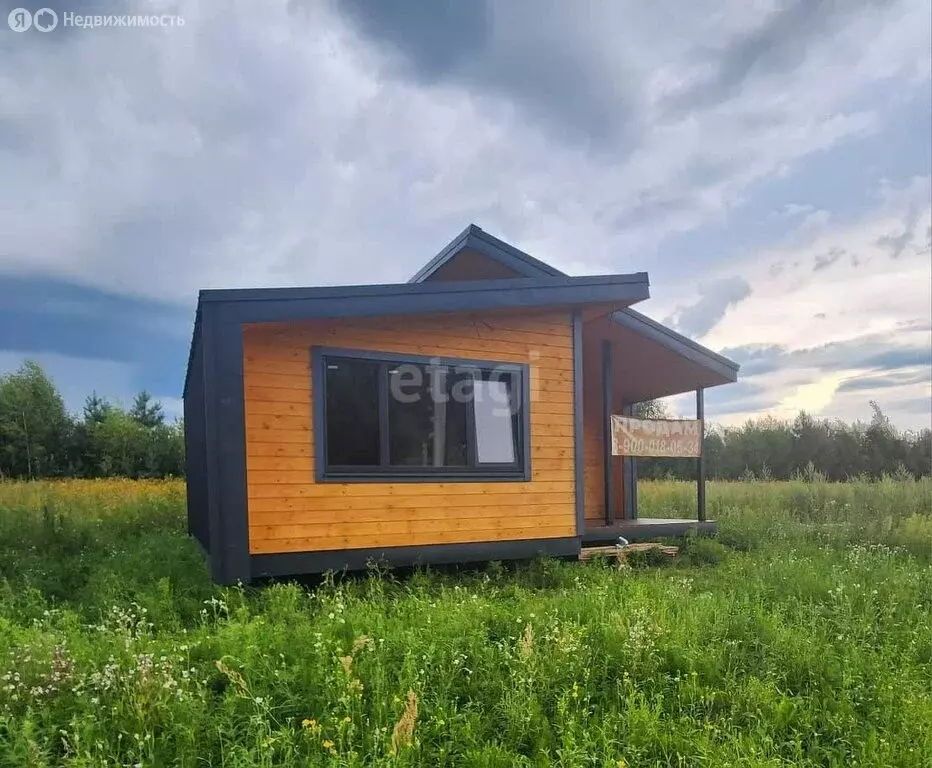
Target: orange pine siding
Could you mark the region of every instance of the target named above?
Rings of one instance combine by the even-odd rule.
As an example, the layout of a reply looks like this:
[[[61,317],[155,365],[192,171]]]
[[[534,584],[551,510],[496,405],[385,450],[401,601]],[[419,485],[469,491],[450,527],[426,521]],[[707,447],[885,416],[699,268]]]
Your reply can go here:
[[[365,318],[278,324],[253,324],[244,326],[244,358],[249,547],[252,554],[566,537],[576,536],[574,466],[572,326],[568,310],[527,313],[446,314],[437,316]],[[530,482],[402,483],[315,483],[310,347],[315,345],[419,355],[524,363],[530,364],[530,443],[532,478]]]
[[[598,317],[584,324],[583,337],[583,380],[584,384],[583,403],[584,489],[585,519],[588,525],[604,525],[605,515],[603,436],[602,343],[610,326],[607,317]],[[624,482],[621,457],[612,457],[616,519],[621,520],[624,515]],[[623,382],[615,380],[613,391],[613,409],[615,413],[621,413]],[[624,352],[616,343],[613,348],[613,355],[620,356]]]

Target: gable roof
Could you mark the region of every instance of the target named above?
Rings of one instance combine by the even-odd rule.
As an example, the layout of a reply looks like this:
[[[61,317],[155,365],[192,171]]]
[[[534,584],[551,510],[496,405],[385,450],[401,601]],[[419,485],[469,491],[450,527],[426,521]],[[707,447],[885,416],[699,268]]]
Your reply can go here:
[[[427,281],[436,273],[460,254],[467,251],[477,253],[494,260],[513,271],[517,277],[552,277],[567,276],[562,272],[501,240],[492,236],[474,224],[470,224],[455,238],[413,276],[409,279],[408,283],[419,283]]]

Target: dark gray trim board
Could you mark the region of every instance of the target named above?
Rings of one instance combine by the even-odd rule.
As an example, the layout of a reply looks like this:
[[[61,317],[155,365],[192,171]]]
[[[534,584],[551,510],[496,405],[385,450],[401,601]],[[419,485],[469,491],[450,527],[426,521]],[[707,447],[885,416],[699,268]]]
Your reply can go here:
[[[183,401],[186,478],[187,526],[188,532],[196,538],[206,553],[210,547],[209,503],[207,481],[207,454],[203,358],[201,340],[199,334],[193,339],[190,367],[191,373]]]
[[[587,298],[586,292],[607,288],[621,300],[632,292],[639,296],[650,286],[647,272],[578,276],[552,276],[536,278],[514,278],[495,280],[450,281],[422,283],[350,285],[327,287],[264,288],[242,289],[212,289],[199,291],[199,303],[258,303],[309,302],[325,301],[336,302],[350,302],[357,299],[371,300],[394,299],[398,309],[404,314],[405,302],[413,302],[412,313],[420,311],[416,305],[425,297],[445,296],[447,301],[459,302],[456,297],[461,294],[471,295],[521,293],[533,293],[537,291],[582,291],[576,294],[568,293],[564,295],[581,302],[602,301],[602,298]],[[356,312],[337,312],[333,317],[350,316]]]
[[[663,325],[629,308],[614,312],[612,316],[613,322],[637,333],[689,360],[732,382],[737,380],[739,365]]]
[[[205,368],[204,373],[207,462],[210,532],[210,560],[212,577],[217,583],[230,584],[250,579],[248,542],[243,357],[243,332],[241,324],[224,322],[214,307],[207,307],[202,318]]]
[[[200,343],[201,335],[201,312],[199,304],[196,308],[194,324],[191,343],[189,349],[186,371],[183,387],[183,398],[187,396],[194,359],[198,352],[197,348]]]
[[[251,576],[256,578],[323,573],[328,571],[363,570],[371,563],[381,563],[394,567],[502,560],[528,559],[541,555],[557,557],[576,557],[580,550],[580,541],[578,537],[539,539],[395,547],[255,555],[251,555]]]
[[[577,277],[554,277],[380,285],[346,286],[322,288],[294,288],[203,290],[199,296],[194,332],[203,334],[203,314],[208,306],[217,320],[230,323],[285,322],[325,318],[356,317],[379,315],[409,315],[444,312],[495,310],[549,306],[579,306],[591,303],[612,302],[629,304],[649,298],[649,280],[645,272],[631,274]],[[190,358],[185,380],[190,377]]]
[[[410,279],[409,283],[425,283],[430,277],[463,251],[472,251],[493,259],[526,277],[559,276],[565,274],[501,240],[490,235],[474,224],[470,224]]]
[[[489,310],[611,302],[629,304],[649,298],[649,285],[646,272],[628,275],[532,278],[367,286],[346,286],[331,288],[238,289],[202,291],[199,300],[201,305],[218,304],[224,321],[243,323],[298,321],[319,318],[357,317],[379,315],[411,315],[428,313]]]
[[[531,480],[530,389],[530,368],[528,364],[508,362],[351,349],[315,345],[311,349],[313,432],[315,464],[315,481],[319,483],[472,482],[527,482]],[[520,432],[519,454],[514,464],[500,467],[488,464],[457,468],[388,467],[387,463],[388,449],[388,393],[384,381],[380,381],[380,411],[383,465],[370,470],[329,466],[327,456],[326,423],[326,379],[325,360],[333,358],[367,360],[383,363],[409,363],[423,365],[439,365],[457,369],[494,370],[516,375],[521,386],[519,418],[515,421]],[[475,456],[471,455],[470,464],[474,463]]]
[[[576,515],[576,529],[577,535],[581,535],[585,527],[585,497],[584,474],[585,470],[584,453],[583,396],[584,391],[583,382],[583,326],[581,313],[577,309],[572,315],[573,345],[574,456],[574,480]]]

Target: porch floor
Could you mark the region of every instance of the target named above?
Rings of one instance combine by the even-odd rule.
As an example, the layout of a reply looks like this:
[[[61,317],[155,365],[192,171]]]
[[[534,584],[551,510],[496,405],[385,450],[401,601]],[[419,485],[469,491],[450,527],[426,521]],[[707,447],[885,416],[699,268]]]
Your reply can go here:
[[[582,543],[613,543],[621,536],[631,542],[661,537],[680,537],[691,533],[695,534],[714,535],[718,530],[718,522],[710,520],[700,522],[694,519],[660,518],[639,518],[632,520],[620,520],[611,525],[599,525],[588,521],[582,537]]]

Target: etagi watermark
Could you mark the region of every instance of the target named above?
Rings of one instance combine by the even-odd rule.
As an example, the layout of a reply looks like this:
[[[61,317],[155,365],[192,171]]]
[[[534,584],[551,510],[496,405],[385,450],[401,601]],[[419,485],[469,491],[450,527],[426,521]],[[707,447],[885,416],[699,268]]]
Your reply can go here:
[[[185,24],[183,17],[174,15],[118,14],[120,15],[107,14],[81,15],[67,10],[60,15],[53,9],[46,7],[33,12],[25,8],[15,8],[8,14],[8,25],[15,32],[26,32],[32,28],[44,33],[54,31],[60,24],[64,27],[92,28],[103,27],[181,27]]]
[[[402,404],[412,404],[417,402],[426,394],[433,404],[444,404],[451,401],[460,404],[472,402],[476,403],[487,402],[490,406],[490,412],[496,415],[514,415],[521,407],[521,391],[511,391],[514,380],[514,369],[484,368],[483,374],[479,376],[479,370],[471,366],[450,366],[434,361],[427,365],[403,363],[390,367],[389,390],[391,398]]]

